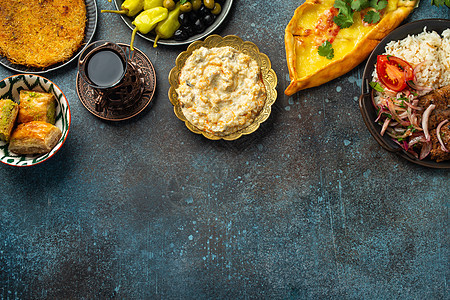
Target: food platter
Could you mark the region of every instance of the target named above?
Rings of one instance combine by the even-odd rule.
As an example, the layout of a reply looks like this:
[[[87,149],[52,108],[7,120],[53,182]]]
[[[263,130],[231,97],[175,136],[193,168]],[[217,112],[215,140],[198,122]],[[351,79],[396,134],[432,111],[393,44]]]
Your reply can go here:
[[[196,34],[189,38],[185,40],[181,41],[177,41],[173,39],[158,39],[158,45],[162,44],[165,45],[180,45],[189,44],[195,41],[202,39],[210,34],[221,25],[226,18],[232,6],[233,0],[227,0],[223,6],[221,12],[212,24],[203,32],[199,34]],[[132,24],[133,20],[132,18],[125,15],[120,15],[124,23],[132,30],[136,27]],[[154,42],[155,40],[155,36],[153,33],[143,34],[137,32],[137,35],[149,41]],[[114,0],[115,6],[117,10],[119,10],[124,0]]]
[[[61,130],[62,135],[57,143],[49,153],[37,155],[18,155],[8,151],[8,144],[3,141],[0,141],[0,161],[5,164],[20,167],[36,165],[47,160],[60,150],[64,143],[68,135],[71,121],[70,107],[66,97],[62,91],[57,85],[46,78],[38,75],[24,74],[20,74],[11,76],[0,81],[0,99],[11,99],[18,102],[20,90],[25,89],[50,93],[54,94],[56,101],[56,113],[55,126]]]
[[[426,26],[427,31],[435,31],[440,34],[446,29],[450,28],[450,20],[442,19],[425,19],[405,24],[398,28],[385,37],[374,50],[369,57],[365,67],[362,79],[362,93],[359,99],[359,106],[365,124],[371,134],[380,145],[387,151],[396,153],[403,158],[411,162],[425,167],[450,169],[450,161],[437,162],[427,158],[420,160],[404,150],[390,138],[388,136],[380,134],[381,126],[375,122],[377,115],[377,111],[373,104],[373,93],[368,83],[372,80],[372,76],[377,58],[377,56],[383,53],[386,45],[391,41],[401,40],[409,35],[420,34]]]
[[[197,41],[193,43],[183,52],[179,54],[176,60],[176,66],[170,71],[169,76],[170,89],[168,94],[170,101],[174,107],[175,115],[182,121],[183,121],[189,130],[195,133],[200,134],[209,139],[214,140],[224,139],[225,140],[235,140],[244,135],[252,133],[258,129],[261,123],[267,120],[271,112],[271,107],[274,103],[277,97],[277,93],[276,89],[277,83],[277,78],[276,74],[272,68],[270,60],[266,54],[260,52],[257,46],[253,43],[248,41],[244,41],[237,36],[233,35],[222,37],[218,35],[211,35],[203,41]],[[234,48],[239,51],[248,55],[257,62],[261,69],[262,79],[266,89],[267,97],[263,108],[252,124],[228,135],[222,136],[217,136],[210,133],[200,130],[187,120],[183,113],[178,100],[178,95],[176,91],[179,85],[178,79],[181,71],[187,59],[193,51],[202,47],[210,48],[217,47],[223,47],[229,46]]]
[[[95,0],[85,0],[86,6],[86,15],[87,19],[86,23],[85,36],[82,43],[84,46],[79,49],[69,60],[55,64],[46,68],[29,67],[12,63],[4,56],[0,56],[0,64],[9,69],[19,73],[34,74],[41,74],[45,73],[61,68],[66,65],[74,61],[78,56],[91,41],[93,39],[96,29],[98,20],[97,5]]]

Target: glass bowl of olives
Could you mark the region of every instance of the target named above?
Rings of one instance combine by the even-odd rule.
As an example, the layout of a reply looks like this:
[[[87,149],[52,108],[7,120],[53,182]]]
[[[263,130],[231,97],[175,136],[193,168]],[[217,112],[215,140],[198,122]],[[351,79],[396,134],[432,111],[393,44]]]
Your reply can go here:
[[[154,2],[161,2],[163,7],[167,8],[169,13],[178,8],[177,19],[179,24],[170,37],[158,38],[154,29],[145,34],[138,31],[136,34],[145,39],[152,42],[156,45],[155,40],[157,40],[157,44],[170,45],[180,45],[192,43],[194,41],[202,39],[215,30],[224,20],[228,14],[231,8],[233,0],[157,0]],[[136,16],[132,16],[125,14],[121,14],[120,16],[127,26],[133,31],[137,27],[133,23]],[[131,0],[114,0],[115,5],[117,10],[123,10],[124,3]]]

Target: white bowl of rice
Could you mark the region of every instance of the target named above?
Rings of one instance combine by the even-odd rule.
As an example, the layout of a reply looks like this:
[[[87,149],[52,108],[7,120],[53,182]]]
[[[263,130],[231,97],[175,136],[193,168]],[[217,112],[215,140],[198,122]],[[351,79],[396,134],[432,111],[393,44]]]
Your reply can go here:
[[[414,94],[415,99],[434,90],[450,85],[450,20],[438,19],[429,19],[408,23],[398,28],[385,37],[374,50],[367,61],[363,76],[362,94],[359,99],[360,109],[365,123],[372,135],[380,145],[388,151],[395,152],[407,160],[424,166],[438,168],[450,168],[450,160],[437,162],[427,157],[418,156],[410,149],[403,147],[404,141],[391,137],[399,132],[403,134],[398,128],[386,135],[386,127],[379,123],[381,102],[387,97],[396,98],[403,97],[400,93],[388,89],[377,77],[376,65],[378,55],[395,56],[409,63],[414,71],[414,82],[408,83],[406,94]],[[381,83],[381,91],[377,91],[368,86],[375,87],[375,83]],[[424,114],[422,109],[421,116],[417,111],[417,116],[412,115],[422,121]],[[416,126],[418,132],[422,130],[420,124]],[[413,95],[410,95],[412,103]],[[407,120],[411,120],[410,114]],[[395,123],[387,120],[386,124],[390,122]]]

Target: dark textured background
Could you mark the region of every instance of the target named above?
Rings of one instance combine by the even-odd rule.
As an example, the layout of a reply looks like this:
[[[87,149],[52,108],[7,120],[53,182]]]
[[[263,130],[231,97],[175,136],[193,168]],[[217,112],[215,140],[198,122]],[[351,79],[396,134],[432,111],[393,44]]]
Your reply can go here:
[[[174,66],[175,57],[187,47],[158,46],[155,50],[150,42],[137,38],[135,46],[145,52],[154,64],[157,75],[157,91],[154,105],[136,118],[118,123],[105,122],[90,114],[81,104],[75,91],[76,63],[45,75],[61,87],[70,102],[72,121],[69,137],[62,149],[48,161],[34,167],[20,168],[0,165],[0,299],[128,298],[133,299],[239,298],[318,299],[448,299],[448,236],[449,172],[417,166],[383,150],[370,135],[362,121],[357,102],[364,63],[345,75],[324,85],[286,97],[283,92],[289,81],[284,49],[284,29],[300,1],[270,1],[236,0],[228,18],[215,33],[222,35],[235,34],[258,45],[261,51],[269,56],[278,78],[278,97],[270,117],[256,132],[232,142],[208,140],[191,132],[175,116],[167,95],[169,70]],[[100,14],[95,38],[128,43],[131,31],[117,15]],[[433,7],[428,0],[422,2],[406,21],[435,17],[450,18],[450,9]],[[113,7],[105,0],[99,0],[98,10]],[[0,66],[0,78],[15,74]]]

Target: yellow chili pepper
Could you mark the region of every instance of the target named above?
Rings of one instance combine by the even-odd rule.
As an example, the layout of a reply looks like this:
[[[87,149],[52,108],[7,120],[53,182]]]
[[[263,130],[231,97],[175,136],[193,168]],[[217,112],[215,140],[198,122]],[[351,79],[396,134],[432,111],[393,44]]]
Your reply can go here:
[[[124,14],[128,16],[132,17],[136,15],[143,10],[144,6],[144,0],[126,0],[122,3],[121,8],[121,10],[101,10],[102,13],[106,12],[111,13]]]
[[[146,10],[157,7],[163,7],[163,1],[165,0],[144,0],[144,8],[142,9]]]
[[[176,30],[180,27],[180,22],[179,24],[178,18],[180,14],[180,2],[178,2],[176,6],[176,8],[169,12],[167,17],[165,20],[158,23],[155,29],[155,31],[157,35],[155,39],[153,47],[157,47],[157,41],[161,38],[166,39],[171,38]]]
[[[134,50],[133,45],[136,33],[138,31],[143,34],[147,34],[156,27],[158,23],[168,18],[168,10],[165,8],[160,6],[146,10],[142,12],[138,15],[136,17],[132,23],[135,27],[133,31],[130,46],[130,50]]]

